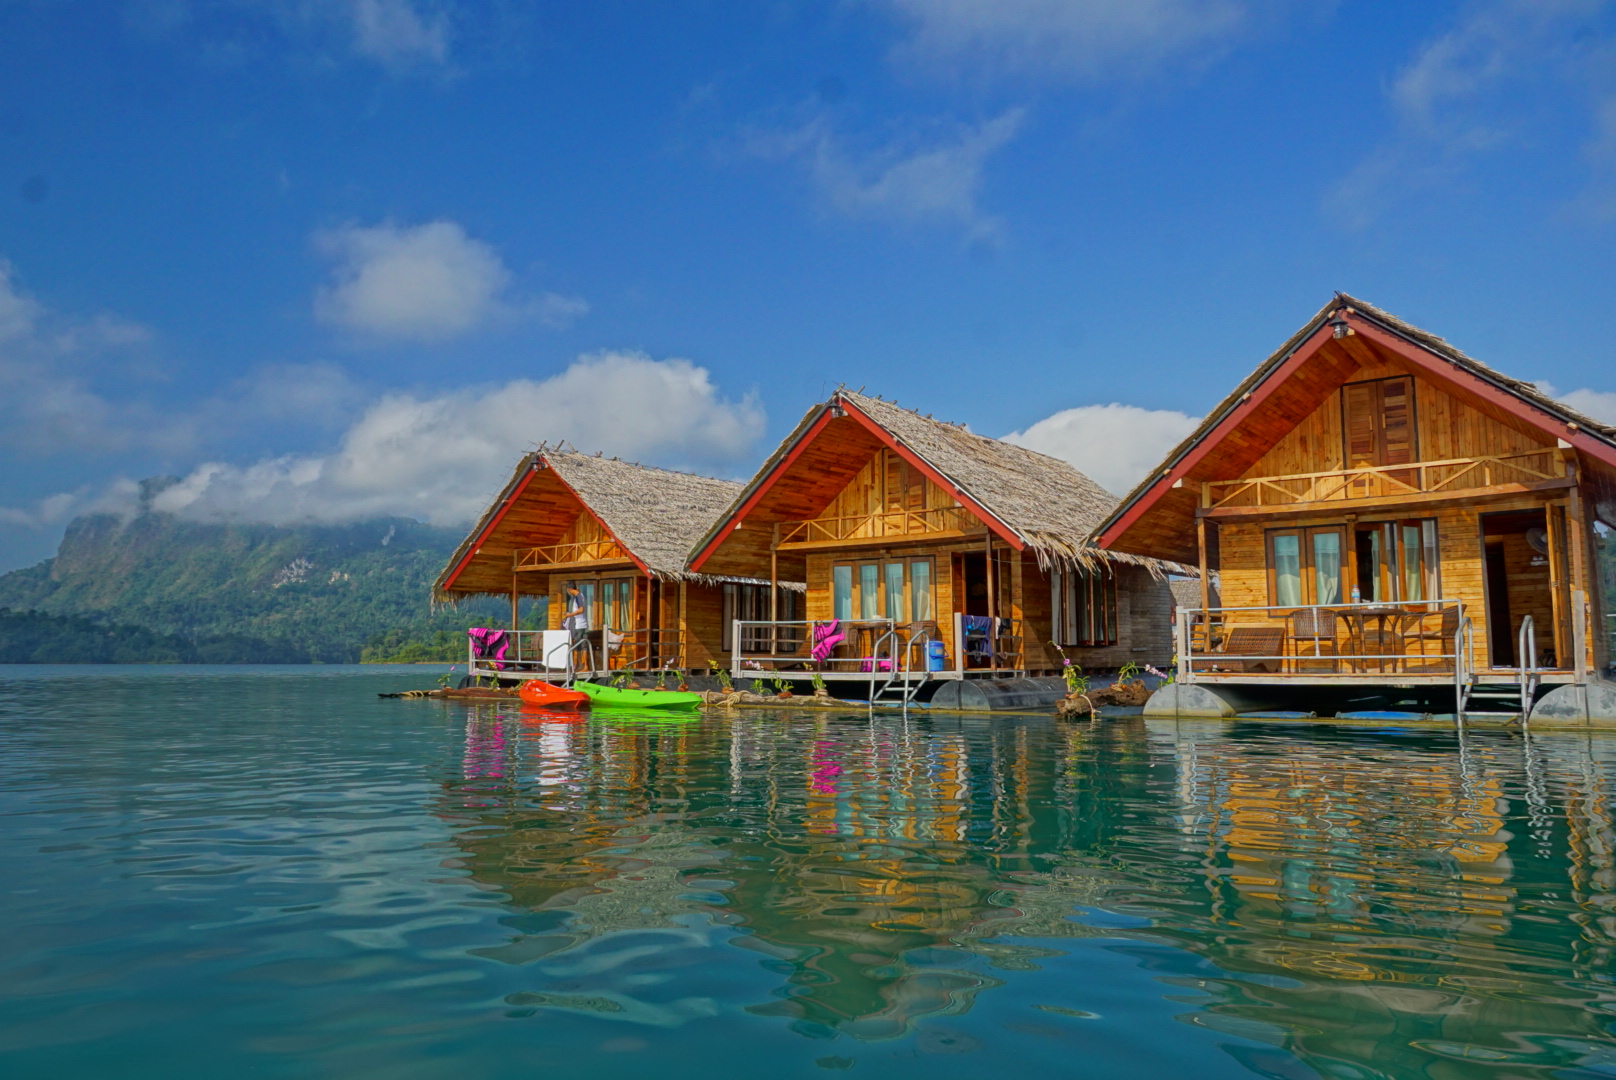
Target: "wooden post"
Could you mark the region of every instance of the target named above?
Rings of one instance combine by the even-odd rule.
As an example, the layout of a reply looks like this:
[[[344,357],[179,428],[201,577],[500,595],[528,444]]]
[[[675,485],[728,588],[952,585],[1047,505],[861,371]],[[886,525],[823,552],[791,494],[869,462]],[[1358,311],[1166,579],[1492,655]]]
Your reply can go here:
[[[1579,683],[1584,681],[1589,673],[1588,660],[1588,630],[1587,619],[1589,588],[1589,560],[1586,546],[1587,526],[1579,488],[1573,488],[1568,492],[1567,511],[1567,535],[1570,558],[1570,580],[1569,599],[1572,647],[1575,657],[1572,668]]]
[[[520,629],[519,618],[519,605],[518,576],[513,572],[511,590],[511,621],[512,641],[515,651],[515,659],[519,662],[522,658],[521,640],[518,633]]]
[[[679,583],[678,613],[679,617],[679,648],[678,652],[681,668],[688,667],[690,658],[687,653],[689,638],[687,606],[687,594],[688,584],[682,578]]]
[[[1342,569],[1343,603],[1350,603],[1354,589],[1359,589],[1356,547],[1357,514],[1347,514],[1345,522],[1342,557]]]
[[[770,623],[779,623],[778,605],[779,592],[778,577],[778,565],[779,523],[775,522],[772,528],[770,574]],[[770,655],[778,655],[778,625],[771,626],[770,637]]]
[[[1206,518],[1197,516],[1197,534],[1202,607],[1204,613],[1210,609],[1210,584]],[[1204,622],[1210,615],[1203,615]]]
[[[1545,506],[1545,515],[1550,577],[1550,592],[1556,667],[1566,669],[1575,667],[1568,655],[1571,645],[1569,632],[1566,554],[1564,547],[1564,510],[1560,504],[1550,503]],[[1523,663],[1523,659],[1517,656],[1517,664]]]
[[[1028,657],[1027,626],[1024,591],[1024,552],[1012,552],[1010,567],[1011,572],[1009,618],[1020,626],[1020,668],[1025,671]]]

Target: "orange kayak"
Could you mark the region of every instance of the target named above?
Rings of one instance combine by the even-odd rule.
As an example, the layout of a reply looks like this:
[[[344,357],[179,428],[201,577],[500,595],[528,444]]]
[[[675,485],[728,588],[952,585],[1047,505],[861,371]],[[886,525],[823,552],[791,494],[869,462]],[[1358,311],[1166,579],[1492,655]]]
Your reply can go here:
[[[525,681],[519,689],[520,699],[526,704],[549,709],[573,709],[588,706],[590,699],[588,695],[580,691],[566,689],[537,679]]]

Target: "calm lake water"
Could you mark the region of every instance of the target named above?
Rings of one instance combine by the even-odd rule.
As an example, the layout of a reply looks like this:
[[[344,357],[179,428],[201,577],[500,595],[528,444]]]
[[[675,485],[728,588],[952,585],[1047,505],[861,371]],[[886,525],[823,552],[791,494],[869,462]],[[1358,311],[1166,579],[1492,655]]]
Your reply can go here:
[[[9,1077],[375,1077],[815,1077],[837,1072],[888,1077],[1615,1077],[1616,741],[1563,735],[1531,737],[1219,724],[746,711],[676,722],[607,715],[567,723],[521,709],[375,697],[435,680],[421,668],[0,668],[0,1072]]]

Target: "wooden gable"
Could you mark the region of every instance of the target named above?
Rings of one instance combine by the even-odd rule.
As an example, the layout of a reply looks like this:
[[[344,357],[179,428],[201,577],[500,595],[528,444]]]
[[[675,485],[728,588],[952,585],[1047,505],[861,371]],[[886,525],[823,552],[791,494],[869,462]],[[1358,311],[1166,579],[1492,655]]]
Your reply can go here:
[[[852,526],[852,537],[862,535],[856,519],[904,511],[956,510],[958,517],[938,531],[957,533],[961,527],[980,525],[983,516],[964,504],[940,482],[938,474],[867,417],[853,409],[835,410],[826,408],[762,478],[748,500],[722,526],[723,532],[693,558],[692,568],[709,574],[768,577],[777,528],[806,521],[829,522],[836,518]],[[783,579],[803,580],[807,567],[801,552],[788,547],[775,554],[775,572]],[[866,530],[872,539],[891,531],[884,525],[875,522]]]
[[[1610,447],[1459,363],[1392,332],[1349,307],[1334,314],[1353,332],[1339,337],[1322,312],[1287,357],[1277,358],[1273,368],[1225,406],[1217,422],[1197,436],[1170,465],[1150,479],[1098,533],[1100,547],[1169,560],[1192,563],[1198,557],[1195,518],[1203,483],[1264,476],[1285,476],[1346,468],[1351,433],[1344,428],[1352,409],[1342,388],[1383,379],[1408,379],[1413,398],[1397,405],[1411,416],[1410,460],[1432,461],[1544,450],[1563,440],[1600,460],[1614,455]],[[1401,454],[1402,449],[1382,446],[1375,452]]]
[[[510,592],[515,551],[578,540],[609,537],[609,532],[552,468],[538,467],[512,483],[508,504],[483,527],[483,532],[449,575],[443,589],[452,594],[505,593]]]

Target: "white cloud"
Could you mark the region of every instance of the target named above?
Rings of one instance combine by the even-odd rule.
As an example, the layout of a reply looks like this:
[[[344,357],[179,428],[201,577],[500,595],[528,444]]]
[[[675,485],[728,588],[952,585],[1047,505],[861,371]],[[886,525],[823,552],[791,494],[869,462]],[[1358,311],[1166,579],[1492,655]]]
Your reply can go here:
[[[1024,109],[1012,109],[981,124],[959,126],[939,138],[907,137],[869,153],[857,154],[833,130],[827,117],[820,116],[793,132],[755,137],[751,142],[752,151],[764,156],[793,158],[804,163],[820,195],[835,209],[851,217],[878,218],[914,223],[947,222],[962,226],[971,240],[992,240],[1002,232],[1002,222],[982,211],[978,204],[986,159],[1013,139],[1025,116]]]
[[[575,296],[570,297],[552,293],[546,293],[531,305],[531,309],[541,323],[555,329],[565,329],[584,316],[592,309],[590,305],[584,298]]]
[[[39,457],[56,453],[121,451],[138,446],[172,449],[188,438],[183,422],[160,423],[138,403],[123,401],[114,404],[73,367],[72,360],[86,358],[105,364],[105,351],[144,343],[152,336],[146,328],[105,313],[84,321],[67,318],[52,311],[16,284],[12,265],[0,257],[0,403],[0,443]]]
[[[513,276],[492,246],[468,235],[458,223],[442,220],[415,226],[401,226],[389,221],[373,226],[349,225],[315,234],[315,248],[333,263],[331,282],[317,291],[314,308],[317,319],[359,335],[382,339],[427,341],[446,339],[470,332],[498,320],[531,317],[551,328],[564,329],[589,312],[591,306],[581,297],[547,293],[529,301],[510,301],[505,297]]]
[[[1568,406],[1586,416],[1606,424],[1616,425],[1616,393],[1599,391],[1584,388],[1571,391],[1558,398]]]
[[[347,10],[353,26],[355,52],[391,67],[405,66],[420,59],[440,64],[447,59],[449,43],[448,19],[441,10],[425,14],[410,0],[351,0]]]
[[[406,228],[387,222],[369,227],[350,225],[316,235],[317,250],[334,261],[333,283],[319,290],[314,308],[319,319],[352,331],[383,337],[425,340],[447,338],[479,327],[502,309],[501,296],[512,276],[491,246],[468,236],[458,223],[439,221]]]
[[[274,522],[358,520],[384,514],[404,515],[440,524],[464,524],[482,511],[520,455],[540,441],[567,440],[579,447],[669,466],[723,472],[747,460],[765,427],[764,409],[750,394],[738,402],[722,397],[704,369],[682,359],[656,360],[638,353],[604,353],[581,357],[562,373],[541,381],[526,380],[428,398],[393,394],[376,403],[345,433],[336,451],[328,455],[287,455],[245,466],[205,463],[152,501],[153,508],[195,518]]]
[[[1597,161],[1602,157],[1605,106],[1599,89],[1616,57],[1608,45],[1590,44],[1590,24],[1616,7],[1612,0],[1473,0],[1451,26],[1420,46],[1388,87],[1388,102],[1397,126],[1395,134],[1370,152],[1326,197],[1326,207],[1348,223],[1362,227],[1372,221],[1388,201],[1409,190],[1449,185],[1473,156],[1524,144],[1549,124],[1549,114],[1569,108],[1589,112],[1589,155]]]
[[[1285,0],[880,0],[913,30],[897,51],[898,58],[911,65],[954,73],[965,65],[999,74],[1051,76],[1067,80],[1153,73],[1170,61],[1198,66],[1218,57],[1257,17],[1286,6]]]
[[[1106,489],[1119,495],[1127,492],[1164,459],[1168,453],[1195,429],[1201,418],[1170,410],[1151,410],[1129,405],[1115,403],[1069,408],[1003,437],[1006,441],[1068,461]]]
[[[59,493],[40,500],[30,507],[18,508],[0,506],[0,526],[31,529],[47,528],[64,523],[76,513],[83,500],[79,493]]]

